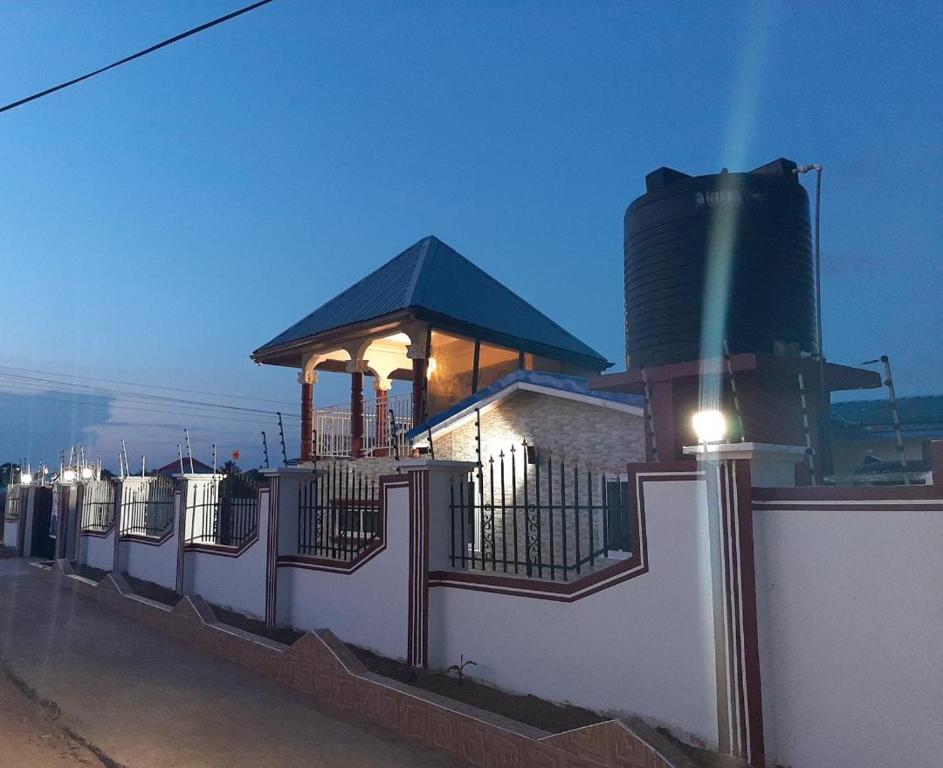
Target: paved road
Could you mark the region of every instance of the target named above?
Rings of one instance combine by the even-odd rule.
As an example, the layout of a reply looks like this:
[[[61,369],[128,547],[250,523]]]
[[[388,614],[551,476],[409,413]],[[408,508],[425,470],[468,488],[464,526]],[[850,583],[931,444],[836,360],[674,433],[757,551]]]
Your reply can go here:
[[[73,592],[58,590],[30,573],[24,560],[0,560],[0,766],[106,765],[133,768],[254,768],[296,765],[343,768],[456,766],[446,758],[353,719],[341,719],[318,710],[313,701],[147,628]],[[12,728],[18,738],[6,738]]]

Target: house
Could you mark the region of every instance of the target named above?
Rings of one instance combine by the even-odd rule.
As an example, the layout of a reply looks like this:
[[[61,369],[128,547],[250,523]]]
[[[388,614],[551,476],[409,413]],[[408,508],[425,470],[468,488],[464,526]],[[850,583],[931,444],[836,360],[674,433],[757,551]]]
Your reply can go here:
[[[589,390],[586,379],[563,374],[518,370],[511,373],[409,431],[407,435],[414,447],[428,449],[431,439],[436,459],[478,461],[477,436],[481,435],[480,456],[484,462],[514,447],[520,450],[524,444],[534,451],[578,458],[588,466],[622,472],[626,464],[645,460],[643,399],[638,396]]]
[[[900,464],[896,432],[889,402],[885,399],[868,399],[831,404],[832,431],[835,474],[842,475],[896,471]],[[896,398],[896,403],[905,458],[910,471],[928,471],[930,463],[928,453],[929,441],[943,439],[943,395]]]
[[[412,445],[440,460],[474,462],[481,470],[470,474],[466,503],[453,501],[453,512],[459,513],[468,529],[466,555],[480,557],[490,552],[493,569],[521,561],[520,551],[527,548],[525,531],[540,528],[539,540],[531,542],[530,550],[541,552],[536,561],[553,569],[590,557],[594,565],[603,565],[613,554],[629,552],[625,466],[645,460],[644,401],[638,396],[592,391],[583,377],[518,369],[406,433]],[[528,518],[528,501],[542,499],[555,500],[560,514],[547,516],[538,523]],[[517,544],[518,556],[509,555]]]
[[[520,370],[592,377],[613,364],[439,239],[431,235],[418,242],[251,353],[257,363],[298,369],[301,386],[301,461],[326,456],[359,458],[390,455],[391,438],[399,441],[400,451],[406,451],[405,432],[485,389],[509,373]],[[314,409],[314,386],[321,371],[345,373],[351,378],[350,408]],[[394,380],[412,384],[410,393],[394,396],[390,391]],[[364,399],[364,376],[372,379],[373,399]]]

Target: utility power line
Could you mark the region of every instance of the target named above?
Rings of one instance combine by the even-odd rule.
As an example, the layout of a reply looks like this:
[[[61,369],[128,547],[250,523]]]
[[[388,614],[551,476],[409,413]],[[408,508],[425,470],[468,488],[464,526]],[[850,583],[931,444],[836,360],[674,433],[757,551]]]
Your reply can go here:
[[[259,1],[235,11],[176,35],[101,68],[0,107],[0,113],[13,109],[86,80],[168,46],[230,20],[272,2],[272,0],[259,0]]]
[[[175,417],[179,419],[214,419],[255,425],[272,423],[277,417],[277,412],[262,412],[258,415],[246,414],[233,415],[228,413],[185,410],[186,406],[169,406],[149,408],[135,403],[118,400],[103,402],[93,394],[76,393],[71,397],[54,397],[55,394],[68,395],[68,392],[58,392],[33,385],[18,383],[3,384],[4,389],[0,389],[0,399],[7,395],[36,394],[51,394],[43,398],[43,402],[54,402],[91,408],[112,409],[123,411],[131,411]],[[282,412],[283,418],[300,419],[300,415]]]
[[[195,394],[226,398],[295,406],[297,402],[284,400],[264,398],[252,396],[223,393],[187,388],[174,387],[122,380],[88,376],[47,370],[0,365],[0,372],[7,371],[19,373],[47,375],[63,377],[69,379],[125,385],[145,389],[151,389],[188,394]]]
[[[43,377],[34,377],[21,374],[13,374],[0,371],[0,382],[4,379],[11,379],[17,382],[26,382],[66,388],[58,391],[83,391],[88,393],[135,401],[150,401],[208,408],[222,409],[247,413],[270,415],[277,411],[210,402],[206,401],[190,400],[183,398],[147,393],[135,392],[111,388],[99,387]]]

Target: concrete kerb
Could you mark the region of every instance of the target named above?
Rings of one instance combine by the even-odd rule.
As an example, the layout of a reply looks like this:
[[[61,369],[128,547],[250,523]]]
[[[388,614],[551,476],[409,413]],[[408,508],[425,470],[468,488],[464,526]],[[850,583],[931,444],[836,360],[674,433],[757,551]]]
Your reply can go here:
[[[50,564],[32,563],[34,574],[44,576],[59,588],[70,589],[106,605],[124,615],[221,658],[258,673],[296,691],[314,696],[320,703],[341,712],[356,715],[380,727],[415,740],[471,765],[539,766],[549,768],[696,768],[695,764],[672,743],[639,720],[611,720],[555,735],[478,708],[369,672],[347,646],[326,629],[310,631],[289,646],[219,622],[210,607],[200,596],[184,596],[174,608],[136,595],[120,574],[109,573],[99,584],[75,574],[68,560],[58,560]]]

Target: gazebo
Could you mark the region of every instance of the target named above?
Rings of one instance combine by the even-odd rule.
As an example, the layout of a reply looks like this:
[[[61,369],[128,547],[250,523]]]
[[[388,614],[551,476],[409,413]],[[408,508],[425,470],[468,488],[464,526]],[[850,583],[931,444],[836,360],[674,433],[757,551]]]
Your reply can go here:
[[[392,434],[405,432],[517,369],[594,376],[613,364],[440,240],[433,236],[424,238],[251,353],[257,363],[300,369],[301,399],[301,461],[324,455],[357,457],[389,455]],[[314,409],[314,388],[320,371],[340,372],[350,374],[350,408],[343,412]],[[393,398],[389,393],[394,380],[411,381],[413,390],[407,397]],[[374,401],[364,402],[364,375],[373,377]]]

